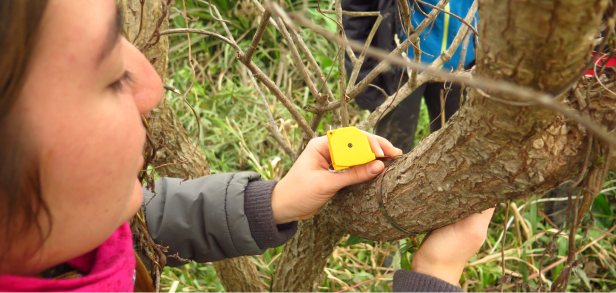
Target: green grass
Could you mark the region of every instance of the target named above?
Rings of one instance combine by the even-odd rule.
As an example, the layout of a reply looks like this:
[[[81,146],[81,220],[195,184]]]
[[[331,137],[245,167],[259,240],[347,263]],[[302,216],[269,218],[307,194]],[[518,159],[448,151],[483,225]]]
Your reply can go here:
[[[267,118],[263,105],[248,77],[249,72],[237,61],[235,52],[227,45],[215,39],[193,35],[191,39],[193,57],[199,64],[196,68],[194,84],[186,98],[198,114],[196,118],[179,95],[167,94],[185,128],[194,138],[200,126],[199,151],[207,156],[212,173],[246,171],[258,171],[265,179],[280,179],[293,163],[264,128]],[[392,270],[401,268],[408,269],[423,235],[386,243],[368,241],[352,236],[343,239],[330,257],[318,286],[319,291],[340,291],[364,282],[350,291],[391,291]],[[535,202],[541,196],[536,196],[529,199],[513,201],[519,207],[524,206],[520,213],[532,236],[529,240],[521,236],[520,226],[514,221],[507,231],[505,244],[507,272],[513,274],[513,281],[521,281],[534,287],[539,279],[530,277],[538,270],[541,257],[556,229],[541,214],[544,204]],[[254,61],[290,97],[308,120],[311,114],[301,110],[301,106],[313,104],[301,78],[279,33],[270,24],[263,37],[260,48],[255,52]],[[505,205],[499,205],[489,228],[487,240],[480,252],[472,258],[462,277],[462,287],[468,291],[500,291],[496,283],[501,277],[500,237],[505,219]],[[608,235],[580,254],[586,266],[575,270],[568,289],[572,291],[616,291],[616,247],[613,235]],[[212,265],[192,263],[179,268],[165,268],[163,276],[163,290],[168,291],[176,283],[176,291],[224,291]],[[230,29],[242,48],[247,48],[261,16],[249,1],[212,0],[226,20],[231,21]],[[170,66],[167,84],[176,87],[183,93],[194,79],[188,62],[188,43],[182,34],[170,38]],[[578,245],[585,245],[602,236],[604,232],[614,225],[615,193],[611,191],[597,197],[592,208],[595,219],[593,229],[577,232]],[[302,29],[302,36],[326,74],[332,69],[329,85],[336,92],[337,65],[332,61],[338,48],[310,30]],[[278,127],[292,146],[297,145],[301,133],[288,111],[263,87]],[[213,21],[205,4],[190,0],[186,0],[191,20],[189,26],[225,34],[220,23]],[[261,256],[254,257],[264,281],[269,284],[282,248],[269,249]],[[307,14],[311,19],[333,31],[337,25],[316,12],[317,1],[285,1],[285,9],[298,10],[307,7]],[[566,256],[568,242],[565,234],[556,238],[554,256],[544,257],[543,268]],[[423,103],[415,142],[429,135],[429,119]],[[370,113],[360,110],[353,101],[350,105],[350,116],[356,121],[363,119]],[[545,282],[550,285],[564,266],[558,265],[545,274]],[[171,27],[185,27],[184,19],[175,11],[171,21]],[[332,121],[327,115],[318,129],[321,136]],[[616,174],[611,173],[604,188],[615,187]],[[529,288],[516,288],[514,283],[505,285],[506,291],[525,290]],[[331,8],[331,0],[320,2],[323,8]],[[178,1],[177,8],[182,9],[182,1]]]

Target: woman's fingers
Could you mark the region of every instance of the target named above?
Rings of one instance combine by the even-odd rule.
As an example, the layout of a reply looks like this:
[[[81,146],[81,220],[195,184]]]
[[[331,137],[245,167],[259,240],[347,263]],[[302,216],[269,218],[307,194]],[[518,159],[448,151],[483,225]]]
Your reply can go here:
[[[331,182],[337,190],[350,185],[362,183],[375,177],[384,170],[384,163],[378,160],[376,160],[366,164],[352,167],[347,171],[343,173],[331,173]]]
[[[307,146],[305,151],[312,148],[313,149],[324,159],[328,162],[331,162],[331,158],[328,144],[328,140],[327,136],[320,136],[322,137],[318,137],[311,139]]]
[[[393,156],[402,154],[402,150],[395,147],[386,139],[382,137],[365,132],[366,134],[372,150],[377,157],[382,156]]]

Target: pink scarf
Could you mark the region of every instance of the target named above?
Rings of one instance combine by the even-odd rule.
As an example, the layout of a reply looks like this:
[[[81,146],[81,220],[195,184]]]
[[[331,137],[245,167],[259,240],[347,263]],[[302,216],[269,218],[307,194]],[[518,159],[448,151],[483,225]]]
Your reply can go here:
[[[88,291],[92,292],[113,291],[132,292],[134,287],[135,267],[135,260],[132,245],[130,226],[126,223],[119,228],[98,248],[84,255],[78,257],[67,262],[71,267],[88,274],[83,277],[72,279],[46,279],[34,277],[28,277],[9,275],[0,275],[0,291],[42,291],[46,292],[65,291]]]

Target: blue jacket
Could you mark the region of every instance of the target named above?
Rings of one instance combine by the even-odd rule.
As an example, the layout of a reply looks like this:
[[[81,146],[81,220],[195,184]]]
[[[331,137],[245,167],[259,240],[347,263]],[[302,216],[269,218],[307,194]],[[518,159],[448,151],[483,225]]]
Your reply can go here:
[[[428,27],[420,36],[420,49],[422,50],[421,63],[430,63],[433,61],[450,46],[458,31],[463,24],[462,22],[448,14],[441,12],[437,17],[432,28]],[[451,0],[444,9],[462,18],[465,18],[474,0]],[[461,44],[449,62],[444,64],[442,70],[456,69],[458,65],[462,48]],[[416,27],[426,18],[416,8],[411,11],[411,21],[413,26]],[[469,44],[466,54],[465,62],[464,66],[466,66],[475,59],[474,52],[474,45],[472,41]],[[427,14],[431,12],[432,8],[423,4],[419,3],[422,10]],[[408,54],[412,61],[414,58],[413,47],[409,47]],[[435,6],[440,1],[436,0],[422,0]],[[475,26],[477,17],[473,20],[472,25]],[[409,3],[413,6],[413,0]]]

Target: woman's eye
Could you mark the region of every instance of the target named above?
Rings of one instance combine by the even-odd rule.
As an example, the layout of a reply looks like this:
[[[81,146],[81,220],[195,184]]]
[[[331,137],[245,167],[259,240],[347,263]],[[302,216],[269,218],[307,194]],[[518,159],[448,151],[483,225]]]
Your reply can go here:
[[[120,92],[124,91],[127,85],[130,85],[133,81],[133,76],[131,72],[127,71],[125,71],[123,75],[117,80],[110,85],[110,88],[115,92]]]

